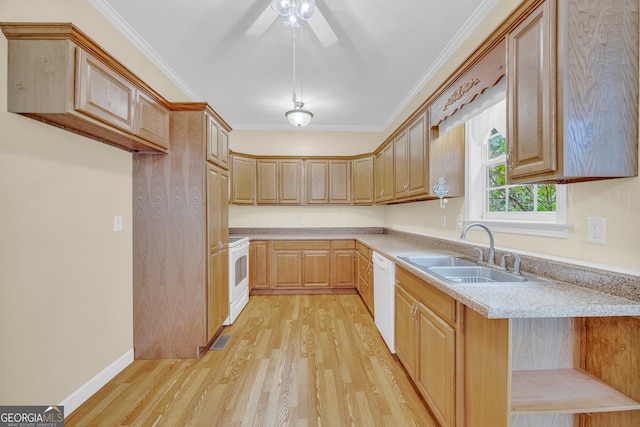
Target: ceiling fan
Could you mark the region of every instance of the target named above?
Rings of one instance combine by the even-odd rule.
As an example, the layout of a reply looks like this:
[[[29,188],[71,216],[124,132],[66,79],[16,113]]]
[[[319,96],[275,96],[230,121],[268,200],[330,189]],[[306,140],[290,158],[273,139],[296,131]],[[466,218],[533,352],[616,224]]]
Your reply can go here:
[[[286,10],[301,2],[301,0],[275,0],[268,5],[245,34],[246,37],[253,38],[261,37],[278,17],[286,15]],[[315,11],[307,22],[324,48],[334,45],[338,40],[337,36],[319,9],[315,6],[315,2],[311,2]],[[286,21],[285,25],[289,26]]]

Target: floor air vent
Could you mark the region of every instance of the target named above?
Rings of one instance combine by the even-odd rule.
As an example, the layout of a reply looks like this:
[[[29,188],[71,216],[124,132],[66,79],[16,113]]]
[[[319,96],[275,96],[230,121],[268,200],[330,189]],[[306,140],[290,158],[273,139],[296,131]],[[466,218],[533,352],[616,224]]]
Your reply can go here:
[[[211,345],[210,350],[224,350],[229,341],[231,337],[231,335],[221,335],[214,341],[215,342]]]

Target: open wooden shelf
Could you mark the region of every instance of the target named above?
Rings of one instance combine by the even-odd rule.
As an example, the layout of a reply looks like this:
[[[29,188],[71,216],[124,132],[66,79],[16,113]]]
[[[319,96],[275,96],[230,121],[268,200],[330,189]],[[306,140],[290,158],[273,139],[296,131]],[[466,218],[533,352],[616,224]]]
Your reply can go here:
[[[511,413],[516,414],[555,413],[578,413],[624,411],[640,409],[640,403],[629,397],[584,371],[579,369],[556,369],[552,370],[525,370],[512,372],[511,405]]]

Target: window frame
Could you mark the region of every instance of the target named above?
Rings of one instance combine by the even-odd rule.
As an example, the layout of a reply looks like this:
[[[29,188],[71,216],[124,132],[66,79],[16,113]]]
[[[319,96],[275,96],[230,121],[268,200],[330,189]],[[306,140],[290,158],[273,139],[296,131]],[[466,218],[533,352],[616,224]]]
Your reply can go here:
[[[503,130],[497,129],[506,136],[506,102],[504,96],[498,96],[482,110],[471,116],[465,118],[466,183],[465,214],[465,223],[474,222],[479,222],[491,227],[495,231],[516,234],[563,238],[567,238],[570,226],[567,222],[567,213],[568,209],[566,185],[556,185],[556,212],[488,212],[488,164],[498,164],[506,161],[506,155],[502,155],[494,159],[488,159],[488,144],[486,138],[479,145],[476,134],[474,138],[474,119],[500,103],[505,102],[500,108],[505,108]]]

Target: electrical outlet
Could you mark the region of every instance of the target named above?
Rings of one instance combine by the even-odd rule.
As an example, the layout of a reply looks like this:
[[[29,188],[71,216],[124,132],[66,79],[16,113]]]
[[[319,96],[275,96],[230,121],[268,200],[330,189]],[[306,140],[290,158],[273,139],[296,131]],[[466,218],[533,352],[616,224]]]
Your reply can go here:
[[[440,219],[440,226],[441,228],[445,228],[446,226],[446,218],[445,214],[441,214]]]
[[[461,215],[457,215],[456,218],[456,229],[462,229],[462,217]]]
[[[605,244],[606,238],[606,222],[605,218],[601,217],[587,217],[587,242],[592,243],[601,244]]]

